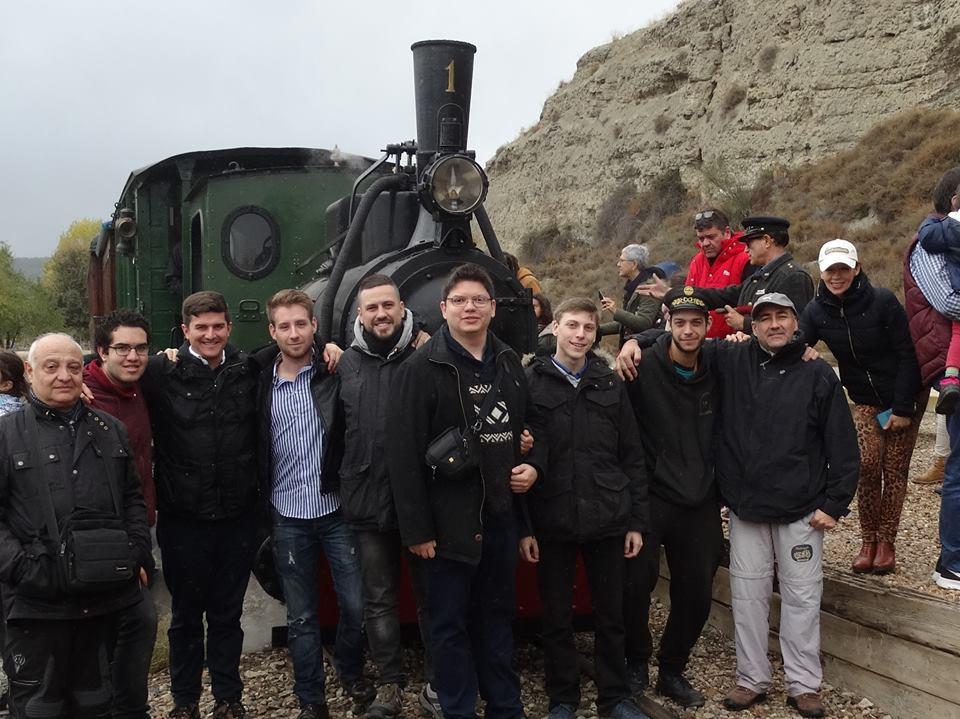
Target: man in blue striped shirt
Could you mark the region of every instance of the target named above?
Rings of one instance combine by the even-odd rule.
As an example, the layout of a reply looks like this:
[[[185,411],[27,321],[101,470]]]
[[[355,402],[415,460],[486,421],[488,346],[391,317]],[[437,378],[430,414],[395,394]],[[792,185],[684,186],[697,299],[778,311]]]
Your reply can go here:
[[[255,355],[261,370],[259,391],[261,468],[272,515],[272,547],[287,606],[288,646],[294,665],[294,691],[301,704],[299,719],[329,719],[324,687],[323,656],[317,611],[319,603],[319,560],[322,551],[331,570],[340,615],[334,652],[334,665],[343,686],[361,708],[374,698],[373,686],[363,677],[362,584],[354,534],[340,512],[338,472],[343,453],[343,420],[339,402],[339,377],[329,372],[322,356],[324,348],[315,340],[316,325],[311,298],[299,290],[281,290],[268,301],[269,331],[276,344]]]

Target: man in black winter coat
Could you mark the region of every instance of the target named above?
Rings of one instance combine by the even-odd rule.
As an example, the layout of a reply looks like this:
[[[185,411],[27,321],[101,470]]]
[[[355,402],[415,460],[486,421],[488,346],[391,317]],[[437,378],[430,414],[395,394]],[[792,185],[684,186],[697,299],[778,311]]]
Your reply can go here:
[[[254,507],[257,496],[256,445],[256,374],[246,355],[227,343],[232,327],[226,301],[220,293],[205,291],[187,296],[182,305],[182,328],[186,340],[173,362],[162,354],[151,358],[140,382],[149,408],[155,448],[155,478],[158,506],[157,539],[161,550],[164,578],[171,595],[172,616],[169,637],[172,693],[175,705],[171,719],[198,719],[204,660],[209,669],[215,702],[214,719],[238,719],[245,715],[239,666],[243,637],[240,621],[242,606],[255,551]],[[204,616],[208,651],[204,654]]]
[[[513,641],[511,624],[515,610],[514,573],[518,556],[518,496],[528,491],[537,478],[535,443],[527,462],[520,462],[520,439],[528,415],[529,395],[520,362],[514,351],[488,331],[496,309],[491,278],[482,268],[469,263],[453,270],[443,289],[440,309],[447,323],[399,368],[388,408],[387,457],[402,543],[426,563],[429,588],[430,631],[434,665],[434,684],[446,719],[474,719],[478,686],[483,687],[488,719],[514,719],[522,715],[519,680],[512,667]],[[464,469],[453,477],[445,472],[442,461],[430,467],[425,456],[429,447],[447,447],[441,436],[450,437],[453,430],[466,436],[473,465],[456,462],[463,452],[442,453]]]
[[[550,704],[548,719],[574,719],[580,700],[579,661],[574,639],[572,606],[577,554],[582,555],[589,582],[595,623],[595,675],[598,715],[620,719],[639,719],[644,716],[631,700],[624,657],[623,585],[626,559],[635,558],[642,544],[642,532],[648,524],[644,459],[631,404],[622,382],[602,359],[590,353],[599,325],[599,310],[589,298],[572,298],[557,307],[553,328],[558,341],[555,355],[536,358],[526,372],[531,394],[538,410],[533,429],[536,446],[542,447],[544,474],[529,493],[531,523],[520,542],[521,557],[536,564],[542,609],[546,689]]]
[[[416,328],[413,313],[402,303],[396,283],[386,275],[376,274],[364,278],[358,286],[358,303],[352,344],[343,354],[339,362],[340,397],[345,423],[344,459],[340,471],[342,513],[352,527],[357,540],[364,590],[364,615],[366,632],[372,656],[379,669],[379,685],[376,699],[366,712],[367,719],[391,719],[401,710],[401,690],[407,679],[403,662],[398,606],[401,572],[402,549],[387,467],[383,459],[387,437],[392,430],[387,421],[390,393],[398,368],[428,336]],[[427,681],[419,697],[420,707],[436,715],[439,710],[435,693],[429,685],[433,673],[430,658],[426,587],[423,560],[408,553],[407,562],[416,600],[421,633],[426,650],[425,671]]]
[[[669,328],[642,357],[637,379],[627,385],[636,412],[650,487],[650,519],[644,535],[644,545],[638,557],[628,563],[625,606],[627,635],[626,652],[633,692],[640,692],[648,686],[648,663],[654,648],[649,626],[650,595],[659,580],[661,545],[665,550],[670,573],[670,612],[658,649],[658,691],[687,707],[702,706],[706,699],[682,676],[691,652],[711,611],[713,579],[723,550],[719,500],[714,473],[713,445],[716,381],[708,353],[703,346],[712,321],[703,297],[695,288],[689,286],[672,290],[663,300],[669,311]]]
[[[120,612],[143,600],[141,588],[153,567],[144,500],[124,425],[111,416],[85,407],[80,402],[83,363],[80,346],[68,335],[54,334],[39,337],[30,348],[25,369],[32,389],[25,407],[0,419],[0,578],[6,623],[5,669],[11,680],[11,703],[15,716],[96,717],[109,712],[111,696],[109,661]],[[112,558],[112,573],[101,589],[70,582],[68,565],[57,557],[63,545],[68,556],[81,557],[80,546],[94,546],[93,553],[81,555],[97,562]],[[114,534],[113,552],[104,557],[107,545],[83,542],[83,536],[102,541],[108,533]],[[76,521],[84,513],[98,528],[84,530]]]

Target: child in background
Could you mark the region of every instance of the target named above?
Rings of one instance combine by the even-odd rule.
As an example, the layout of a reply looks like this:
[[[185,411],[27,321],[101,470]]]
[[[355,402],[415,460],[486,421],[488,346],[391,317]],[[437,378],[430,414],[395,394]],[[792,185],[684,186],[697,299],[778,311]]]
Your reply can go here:
[[[924,221],[919,230],[919,241],[924,250],[932,254],[946,254],[947,270],[953,290],[960,291],[960,211],[954,211],[942,219],[930,218]],[[936,412],[945,415],[952,414],[960,400],[960,322],[958,317],[949,317],[952,321],[952,333],[947,355],[945,375],[940,384]],[[960,186],[954,199],[960,194]]]
[[[22,406],[28,390],[28,386],[24,374],[24,363],[16,353],[3,349],[0,353],[0,417],[17,410]]]

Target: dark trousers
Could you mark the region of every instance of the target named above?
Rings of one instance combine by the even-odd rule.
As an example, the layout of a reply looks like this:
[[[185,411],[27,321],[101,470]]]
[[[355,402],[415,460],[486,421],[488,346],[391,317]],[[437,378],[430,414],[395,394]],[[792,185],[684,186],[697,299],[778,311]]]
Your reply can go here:
[[[646,664],[653,652],[653,643],[649,628],[650,597],[659,579],[660,547],[664,547],[670,574],[670,612],[660,643],[658,658],[661,672],[683,673],[691,652],[710,613],[713,581],[722,551],[722,531],[718,503],[711,501],[694,508],[672,504],[650,494],[651,529],[643,536],[643,547],[636,558],[627,561],[627,577],[625,592],[626,657],[629,664]]]
[[[624,660],[623,590],[624,572],[624,538],[620,536],[587,543],[540,540],[540,558],[537,568],[538,587],[543,608],[542,616],[545,681],[551,709],[560,703],[578,706],[580,702],[579,659],[574,640],[573,617],[573,592],[578,552],[582,555],[591,592],[595,636],[594,657],[598,712],[607,714],[616,704],[629,695],[626,667]]]
[[[114,642],[118,615],[114,614],[77,620],[20,619],[8,622],[6,632],[6,668],[10,681],[10,703],[12,715],[20,719],[94,718],[109,715],[112,691],[110,677],[110,649]]]
[[[149,719],[148,686],[148,677],[157,631],[157,615],[155,606],[149,591],[143,588],[141,601],[119,613],[116,642],[113,654],[112,679],[114,693],[112,719]]]
[[[424,671],[427,681],[432,681],[432,664],[429,637],[427,583],[421,559],[403,549],[398,531],[355,530],[360,560],[364,599],[364,621],[372,657],[378,668],[380,683],[405,684],[398,605],[401,571],[401,556],[405,553],[412,586],[417,606],[418,623],[425,650]]]
[[[241,698],[243,686],[239,673],[239,662],[243,641],[240,618],[255,551],[253,515],[218,521],[203,521],[178,517],[159,512],[157,527],[157,540],[161,550],[163,575],[171,596],[171,624],[168,632],[171,689],[175,705],[182,706],[197,702],[201,695],[204,658],[204,616],[206,620],[206,661],[211,679],[213,697],[218,701],[235,701]]]
[[[515,525],[508,521],[502,524],[486,523],[483,531],[481,560],[478,565],[438,557],[427,561],[431,640],[433,645],[434,677],[433,687],[437,692],[445,719],[473,719],[478,691],[486,702],[486,719],[512,719],[523,714],[519,679],[512,667],[513,649],[512,619],[515,613],[515,571],[518,558],[518,533]]]

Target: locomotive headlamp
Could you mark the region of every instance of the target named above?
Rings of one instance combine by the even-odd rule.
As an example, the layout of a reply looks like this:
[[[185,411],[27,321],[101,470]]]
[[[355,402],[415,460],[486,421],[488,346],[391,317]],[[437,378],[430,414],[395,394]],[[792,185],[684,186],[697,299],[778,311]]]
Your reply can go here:
[[[421,199],[431,211],[438,210],[454,215],[466,215],[476,209],[484,200],[488,186],[488,180],[482,168],[470,157],[458,154],[443,156],[427,169],[423,175],[421,189]]]

